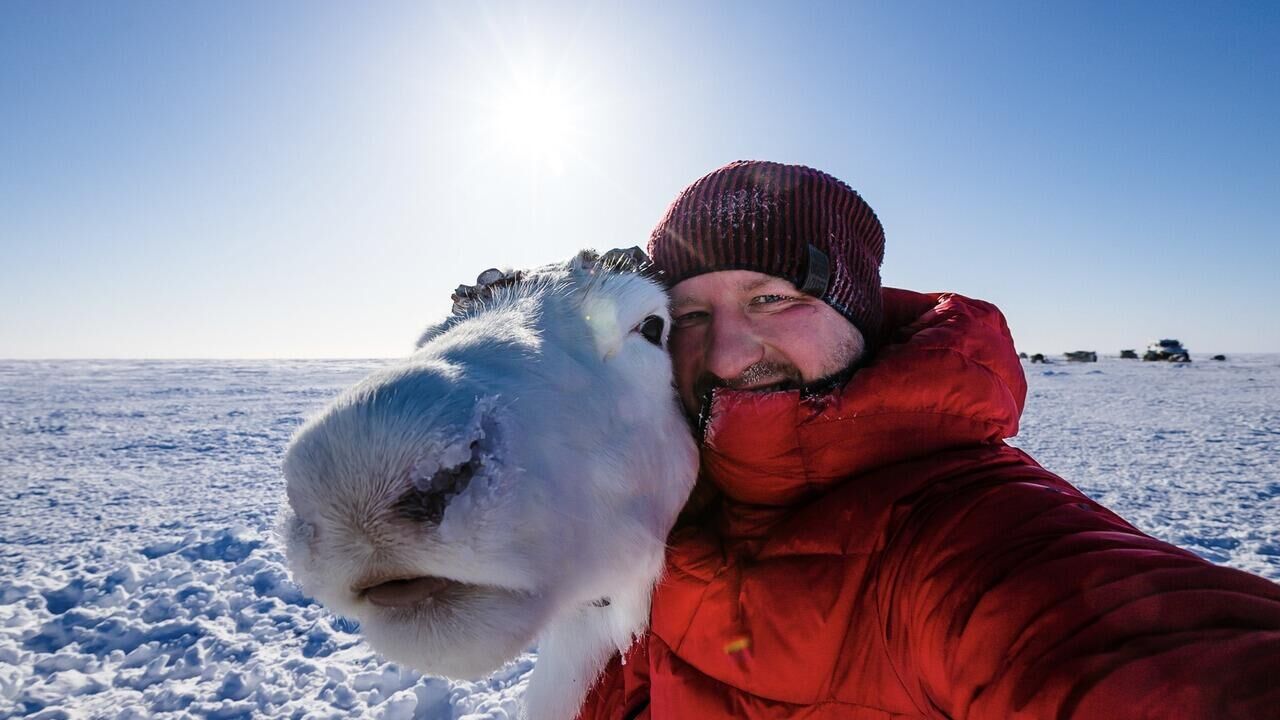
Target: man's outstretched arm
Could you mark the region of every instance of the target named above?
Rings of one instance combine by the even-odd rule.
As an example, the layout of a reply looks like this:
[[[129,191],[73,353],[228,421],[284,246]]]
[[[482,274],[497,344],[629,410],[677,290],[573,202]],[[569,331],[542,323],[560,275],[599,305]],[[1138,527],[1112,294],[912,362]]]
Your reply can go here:
[[[1208,563],[1188,552],[1146,536],[1050,473],[1030,463],[992,477],[937,484],[902,513],[880,569],[877,600],[886,647],[900,676],[923,713],[958,718],[1256,718],[1274,716],[1280,706],[1280,587],[1262,578]]]

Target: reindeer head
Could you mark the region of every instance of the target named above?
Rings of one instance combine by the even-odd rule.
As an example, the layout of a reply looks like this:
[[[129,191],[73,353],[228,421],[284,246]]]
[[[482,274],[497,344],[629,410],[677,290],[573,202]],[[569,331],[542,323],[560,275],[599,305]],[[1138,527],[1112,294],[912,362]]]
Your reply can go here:
[[[289,502],[282,527],[289,563],[300,586],[336,612],[357,618],[374,649],[421,670],[456,677],[475,677],[491,672],[529,646],[550,625],[579,619],[604,629],[611,642],[622,644],[647,621],[648,595],[661,570],[665,538],[693,484],[698,456],[673,390],[670,362],[665,347],[669,324],[667,299],[658,285],[614,259],[585,253],[570,262],[516,275],[490,274],[476,287],[458,289],[454,316],[425,333],[416,352],[397,366],[377,372],[346,392],[296,433],[283,462]]]

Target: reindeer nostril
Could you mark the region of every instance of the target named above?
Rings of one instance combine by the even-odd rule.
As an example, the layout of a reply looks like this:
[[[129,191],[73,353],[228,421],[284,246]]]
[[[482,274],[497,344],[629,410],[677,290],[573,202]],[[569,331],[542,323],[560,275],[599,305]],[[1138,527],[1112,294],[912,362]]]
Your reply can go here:
[[[417,522],[439,523],[443,517],[444,510],[447,505],[447,497],[440,493],[427,493],[415,489],[408,492],[395,503],[394,510],[402,517]]]
[[[456,467],[439,470],[429,478],[416,480],[413,486],[398,499],[393,508],[401,517],[418,522],[440,523],[449,500],[466,489],[481,463],[480,459],[473,455],[471,460]]]

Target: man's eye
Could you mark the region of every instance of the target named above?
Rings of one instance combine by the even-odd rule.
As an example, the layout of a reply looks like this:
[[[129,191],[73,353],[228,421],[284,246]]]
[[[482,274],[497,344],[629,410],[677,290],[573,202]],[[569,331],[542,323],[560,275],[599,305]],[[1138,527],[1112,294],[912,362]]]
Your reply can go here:
[[[686,327],[700,323],[707,317],[706,311],[692,311],[676,315],[673,319],[673,326],[678,328],[681,327]]]
[[[792,300],[793,298],[789,296],[774,294],[754,296],[751,301],[751,305],[760,305],[777,303]]]

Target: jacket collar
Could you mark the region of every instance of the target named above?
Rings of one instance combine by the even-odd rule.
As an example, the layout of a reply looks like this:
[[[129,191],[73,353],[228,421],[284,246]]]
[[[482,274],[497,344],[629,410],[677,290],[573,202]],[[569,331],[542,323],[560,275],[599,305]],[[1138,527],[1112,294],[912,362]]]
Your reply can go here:
[[[997,442],[1015,435],[1026,392],[1025,378],[1002,314],[993,305],[953,294],[923,294],[884,288],[885,329],[875,346],[878,352],[842,386],[814,396],[797,390],[769,392],[715,390],[709,402],[702,447],[702,474],[731,501],[764,508],[786,507],[816,496],[866,471],[954,447]]]

